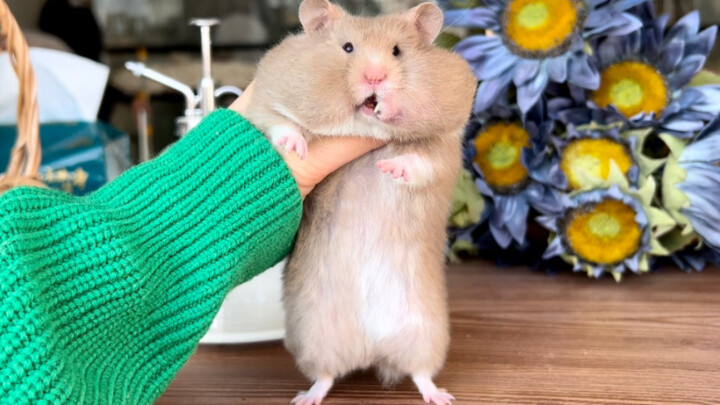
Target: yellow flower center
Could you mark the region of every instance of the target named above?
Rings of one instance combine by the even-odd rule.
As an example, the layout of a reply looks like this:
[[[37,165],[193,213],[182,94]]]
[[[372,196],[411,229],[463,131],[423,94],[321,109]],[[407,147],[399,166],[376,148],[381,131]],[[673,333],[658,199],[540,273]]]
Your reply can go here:
[[[608,180],[611,162],[615,163],[623,174],[627,175],[634,163],[633,158],[625,145],[611,139],[605,138],[596,139],[584,138],[571,141],[563,150],[560,165],[562,170],[568,179],[569,184],[572,189],[582,189],[587,179],[595,179]]]
[[[518,13],[517,20],[521,27],[531,30],[541,28],[547,24],[549,15],[549,10],[547,9],[547,5],[541,2],[534,3],[531,3],[522,8]]]
[[[522,149],[529,146],[529,135],[521,125],[514,123],[497,123],[489,126],[477,136],[474,143],[477,153],[474,161],[478,166],[489,186],[500,190],[519,185],[527,178],[527,170],[522,164],[521,159]]]
[[[668,89],[664,79],[653,67],[641,62],[626,61],[612,65],[603,71],[601,77],[601,85],[599,89],[592,93],[591,98],[600,108],[605,108],[614,104],[624,116],[629,118],[641,113],[650,113],[661,114],[668,102]]]
[[[642,235],[642,230],[636,221],[636,212],[632,207],[620,201],[608,199],[590,207],[582,207],[569,214],[565,227],[566,237],[572,251],[585,261],[603,265],[611,265],[623,261],[637,252]]]
[[[537,56],[543,56],[565,45],[569,44],[580,19],[579,11],[585,4],[580,0],[512,0],[506,9],[504,18],[506,38],[521,51],[533,53]]]
[[[518,154],[520,152],[516,146],[510,143],[501,141],[492,146],[488,154],[487,159],[490,165],[495,169],[500,170],[508,168],[518,161]]]
[[[615,218],[608,214],[603,212],[592,215],[592,216],[588,223],[591,233],[600,237],[611,238],[616,237],[622,229],[620,225]]]

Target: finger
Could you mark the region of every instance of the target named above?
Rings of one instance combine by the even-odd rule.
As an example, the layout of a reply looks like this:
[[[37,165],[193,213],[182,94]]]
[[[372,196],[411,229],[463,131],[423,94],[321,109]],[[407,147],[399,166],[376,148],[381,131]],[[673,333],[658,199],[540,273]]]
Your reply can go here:
[[[254,92],[254,80],[246,88],[243,92],[241,96],[233,102],[229,108],[243,115],[246,113],[251,102]]]

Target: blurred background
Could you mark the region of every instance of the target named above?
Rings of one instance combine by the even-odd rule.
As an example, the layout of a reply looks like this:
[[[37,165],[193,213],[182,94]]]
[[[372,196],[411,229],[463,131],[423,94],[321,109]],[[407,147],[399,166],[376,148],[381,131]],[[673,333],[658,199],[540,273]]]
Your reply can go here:
[[[212,30],[213,45],[212,74],[216,87],[230,85],[244,88],[253,77],[255,64],[266,50],[290,32],[298,28],[296,13],[301,0],[7,0],[9,5],[32,45],[68,51],[110,66],[108,85],[99,112],[99,119],[128,134],[131,140],[133,161],[138,161],[137,142],[138,127],[137,112],[140,107],[147,110],[151,152],[155,154],[177,139],[175,135],[175,118],[183,114],[185,100],[181,94],[157,83],[135,77],[123,67],[127,60],[142,60],[150,67],[197,89],[202,73],[199,29],[188,24],[191,18],[218,17],[222,23]],[[694,9],[701,10],[704,25],[720,23],[720,0],[656,0],[658,9],[669,14],[674,18]],[[351,11],[373,14],[407,8],[418,2],[413,0],[335,0]],[[720,52],[716,51],[710,68],[720,65]],[[228,96],[218,100],[219,105],[230,103],[234,97]]]

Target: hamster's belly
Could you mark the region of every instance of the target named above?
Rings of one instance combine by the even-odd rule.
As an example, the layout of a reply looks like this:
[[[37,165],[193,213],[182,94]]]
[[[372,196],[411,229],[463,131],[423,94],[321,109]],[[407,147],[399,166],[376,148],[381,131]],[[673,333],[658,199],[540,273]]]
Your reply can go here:
[[[428,209],[426,196],[394,181],[391,176],[381,173],[373,162],[390,156],[381,156],[387,151],[379,151],[358,160],[345,171],[338,173],[337,188],[325,212],[313,213],[329,222],[330,246],[320,247],[327,250],[316,256],[322,258],[324,268],[337,269],[335,277],[346,277],[347,282],[352,283],[346,291],[353,291],[359,325],[371,342],[378,342],[423,324],[422,299],[428,289],[440,290],[436,295],[444,295],[444,285],[441,281],[433,285],[427,281],[438,277],[427,277],[426,272],[443,272],[446,211]]]

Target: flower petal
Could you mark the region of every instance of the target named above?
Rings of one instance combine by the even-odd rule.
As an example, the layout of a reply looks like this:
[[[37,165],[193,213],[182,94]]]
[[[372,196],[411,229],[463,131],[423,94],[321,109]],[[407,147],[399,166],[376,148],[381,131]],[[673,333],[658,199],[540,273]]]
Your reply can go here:
[[[601,66],[607,66],[624,58],[623,51],[623,47],[624,41],[622,37],[609,37],[600,42],[597,48],[596,53],[600,61]]]
[[[630,34],[638,30],[643,27],[642,21],[637,17],[630,14],[623,14],[617,16],[611,26],[606,28],[606,30],[602,32],[603,35],[612,36],[621,36]]]
[[[711,26],[703,31],[694,38],[686,41],[685,53],[687,56],[695,54],[709,55],[712,50],[716,40],[718,28],[717,26]]]
[[[720,85],[709,85],[705,86],[700,86],[689,89],[686,89],[685,93],[689,90],[697,91],[703,95],[700,101],[688,105],[688,107],[695,111],[709,113],[713,115],[720,113]]]
[[[673,89],[679,89],[687,85],[694,76],[701,70],[705,63],[706,59],[705,55],[693,55],[684,59],[681,64],[679,69],[669,78],[670,83]]]
[[[481,179],[475,179],[475,183],[479,191],[483,194],[492,197],[494,197],[494,193],[487,184],[486,182]],[[482,174],[481,170],[476,166],[478,165],[474,165],[475,170],[476,169],[477,173]]]
[[[480,85],[478,89],[474,107],[476,112],[481,112],[486,110],[496,102],[501,94],[506,91],[512,79],[512,75],[507,72],[505,74],[495,79],[483,81]]]
[[[639,5],[648,4],[650,3],[646,0],[622,0],[616,2],[612,5],[613,9],[619,11],[625,11],[630,9],[631,8],[638,6]]]
[[[693,121],[678,119],[674,120],[667,121],[663,123],[663,128],[673,131],[683,133],[697,131],[701,130],[706,125],[701,121]]]
[[[600,75],[596,67],[590,63],[589,59],[585,56],[580,57],[574,57],[570,59],[568,79],[569,82],[583,88],[591,90],[597,90],[600,85]]]
[[[517,99],[518,105],[524,114],[528,112],[540,99],[547,85],[549,79],[546,68],[541,65],[539,74],[531,81],[517,88]]]
[[[527,226],[527,218],[529,211],[529,206],[524,197],[517,195],[515,196],[496,196],[494,201],[496,209],[501,213],[500,217],[505,227],[509,232],[515,241],[522,245],[525,241]]]
[[[489,9],[481,7],[470,9],[446,10],[444,13],[444,25],[463,28],[482,28],[496,31],[500,28],[498,23],[499,17],[495,12]]]
[[[553,58],[547,60],[547,69],[549,77],[552,81],[559,83],[565,82],[567,79],[568,62],[569,64],[568,58],[564,56]]]
[[[501,39],[497,37],[491,37],[480,35],[475,35],[464,39],[454,46],[454,51],[470,62],[479,58],[485,57],[490,54],[501,53],[509,53],[503,44]]]
[[[589,13],[585,23],[586,27],[594,28],[603,26],[612,23],[613,17],[613,13],[607,8],[601,8]]]
[[[592,121],[592,111],[587,108],[574,108],[565,110],[559,112],[557,116],[560,121],[566,123],[574,123],[579,125],[583,125],[588,124]]]
[[[566,253],[566,250],[562,243],[561,238],[557,237],[556,236],[550,244],[544,253],[542,257],[547,260],[548,259],[562,255]]]
[[[692,35],[694,35],[698,33],[700,26],[700,16],[699,11],[696,10],[683,17],[671,28],[666,37],[670,41],[676,39],[685,39]]]
[[[509,247],[512,241],[512,236],[504,226],[503,222],[500,220],[500,216],[494,213],[490,217],[489,223],[489,227],[492,235],[496,242],[501,248],[506,249]]]
[[[701,131],[696,138],[696,141],[707,138],[707,137],[716,136],[720,131],[720,116],[717,117],[708,124],[706,128]]]
[[[513,79],[516,86],[522,85],[535,78],[539,71],[540,67],[540,61],[536,60],[526,59],[521,59],[515,71],[515,74]]]
[[[670,72],[678,66],[683,57],[685,49],[685,43],[682,41],[673,41],[665,46],[661,51],[656,65],[660,70],[662,72]]]
[[[720,162],[720,134],[717,133],[692,143],[686,146],[679,160],[680,163],[690,163],[699,162],[706,163],[713,162],[711,163]]]
[[[474,66],[476,75],[479,80],[489,80],[494,79],[501,75],[510,69],[512,69],[514,74],[515,68],[518,64],[519,60],[515,55],[509,54],[499,54],[497,55],[493,55],[489,57],[482,63]]]

